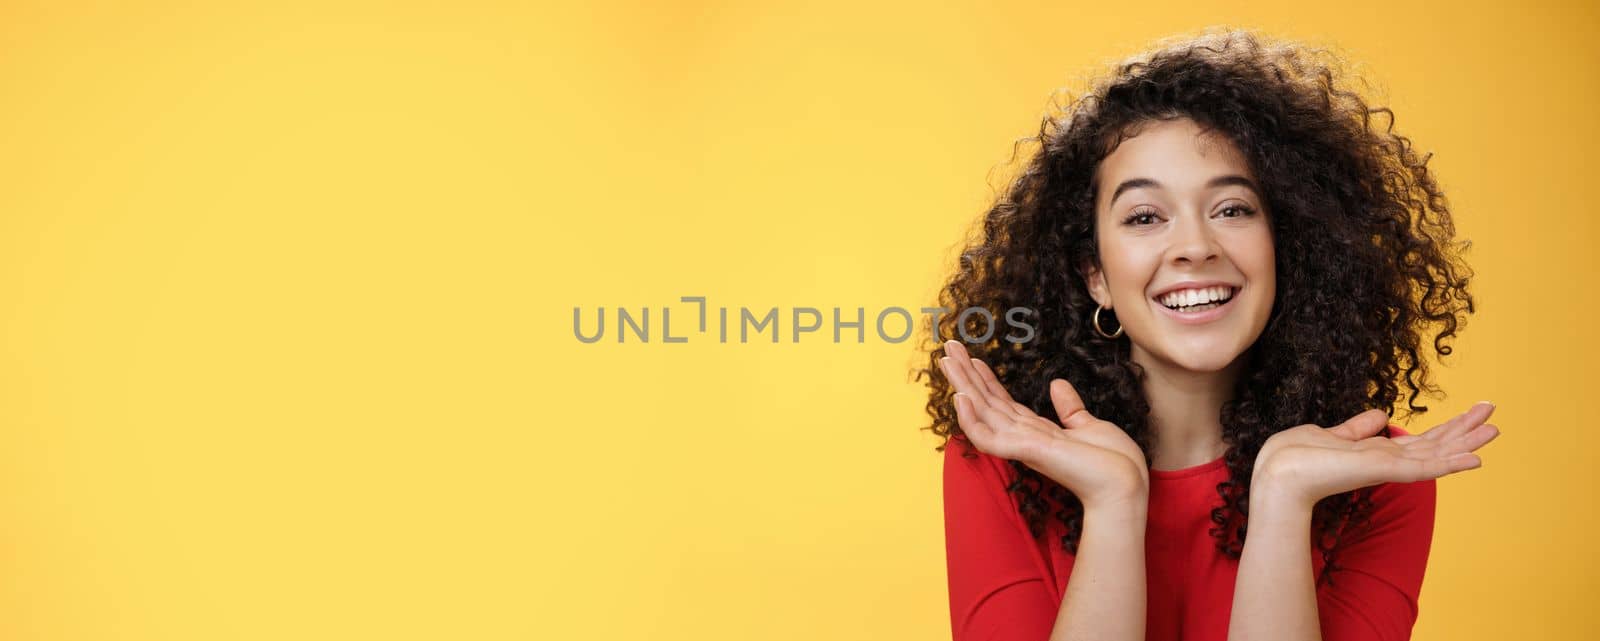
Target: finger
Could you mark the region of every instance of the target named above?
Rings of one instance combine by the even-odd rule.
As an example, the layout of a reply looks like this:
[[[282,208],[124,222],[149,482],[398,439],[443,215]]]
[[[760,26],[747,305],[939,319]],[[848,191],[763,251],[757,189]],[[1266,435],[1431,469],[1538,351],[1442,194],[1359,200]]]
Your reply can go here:
[[[1480,401],[1458,416],[1449,429],[1440,435],[1440,440],[1447,440],[1458,437],[1486,422],[1497,408],[1493,404],[1487,401]]]
[[[1435,457],[1423,458],[1411,458],[1396,457],[1385,459],[1381,466],[1376,467],[1377,477],[1368,480],[1376,482],[1408,483],[1438,478],[1450,472],[1453,465],[1449,460]]]
[[[1439,478],[1449,474],[1478,468],[1482,466],[1482,459],[1473,453],[1461,453],[1446,457],[1440,457],[1424,460],[1413,460],[1407,473],[1401,478],[1399,482],[1413,482]]]
[[[990,439],[994,433],[993,429],[978,419],[970,397],[964,393],[957,392],[954,396],[954,403],[959,424],[962,430],[979,449],[987,452],[992,445]]]
[[[960,366],[958,361],[950,357],[943,357],[940,361],[941,367],[957,390],[957,394],[964,396],[973,407],[975,417],[993,425],[1009,424],[1013,418],[1009,412],[1002,413],[993,408],[986,399],[986,395],[981,388],[973,383],[968,374]]]
[[[944,345],[947,356],[954,358],[966,359],[972,356],[959,341],[951,339],[946,341]]]
[[[959,392],[975,395],[979,392],[976,382],[967,376],[966,372],[960,365],[966,360],[966,356],[958,356],[948,351],[948,355],[940,359],[940,365],[946,376]]]
[[[948,370],[947,377],[959,379],[958,390],[970,395],[979,415],[987,421],[996,420],[985,416],[989,412],[999,412],[1008,416],[1016,415],[1010,403],[990,394],[972,363],[974,359],[970,358],[964,348],[954,341],[946,343],[948,355],[941,362]]]
[[[1452,429],[1458,426],[1461,421],[1466,418],[1467,410],[1454,416],[1442,423],[1421,433],[1420,436],[1426,440],[1434,442],[1438,441]]]
[[[1061,379],[1053,379],[1050,384],[1050,396],[1055,410],[1062,425],[1070,429],[1082,426],[1094,420],[1093,416],[1085,409],[1082,399],[1068,381]]]
[[[999,382],[997,377],[989,366],[979,358],[969,358],[972,367],[991,395],[1009,402],[1012,400],[1010,396]]]
[[[1388,417],[1387,413],[1380,409],[1373,409],[1360,413],[1328,431],[1350,441],[1357,441],[1374,436],[1387,425]]]
[[[977,449],[983,452],[1006,459],[1022,459],[1024,454],[1020,448],[1019,442],[1009,436],[996,426],[984,420],[975,405],[971,396],[964,393],[959,393],[954,396],[958,420],[964,433]]]
[[[1442,441],[1455,437],[1486,421],[1495,410],[1495,406],[1487,401],[1480,401],[1465,411],[1448,421],[1425,432],[1422,436],[1427,439]]]
[[[1482,466],[1482,461],[1480,457],[1472,453],[1465,453],[1454,456],[1448,459],[1451,473],[1478,468]]]
[[[1448,440],[1423,440],[1406,449],[1406,455],[1418,459],[1427,459],[1427,457],[1445,457],[1475,451],[1499,437],[1499,427],[1493,424],[1482,424]]]
[[[1480,448],[1499,437],[1501,433],[1500,429],[1496,425],[1485,423],[1474,430],[1468,433],[1466,439],[1469,445],[1470,450],[1475,451]]]
[[[1033,412],[1025,406],[1015,401],[999,381],[992,369],[980,359],[972,358],[971,363],[974,369],[992,397],[1008,406],[1015,413],[1019,415],[1029,415]]]
[[[1500,433],[1498,426],[1486,423],[1446,442],[1418,438],[1411,441],[1391,440],[1401,444],[1401,455],[1408,458],[1423,460],[1438,458],[1447,458],[1465,453],[1476,451],[1499,437]]]
[[[959,424],[966,433],[981,430],[993,430],[980,421],[977,417],[970,396],[964,393],[958,392],[953,396],[953,403],[955,407]]]
[[[990,393],[987,386],[973,365],[976,359],[964,357],[946,357],[946,366],[957,373],[966,386],[962,391],[973,405],[977,417],[988,425],[997,430],[1002,429],[1017,422],[1022,418],[1015,410],[1012,403]]]

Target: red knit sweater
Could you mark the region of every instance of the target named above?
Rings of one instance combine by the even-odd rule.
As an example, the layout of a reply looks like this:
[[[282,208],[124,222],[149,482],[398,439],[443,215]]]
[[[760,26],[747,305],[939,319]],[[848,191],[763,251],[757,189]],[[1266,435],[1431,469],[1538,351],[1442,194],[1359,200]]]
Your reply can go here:
[[[975,450],[962,438],[954,438],[944,452],[944,499],[949,593],[954,641],[1044,641],[1050,636],[1075,559],[1059,545],[1065,527],[1052,519],[1042,540],[1031,537],[1014,496],[1005,490],[1015,475],[1007,461]],[[1215,486],[1228,479],[1229,470],[1221,459],[1194,467],[1167,471],[1152,470],[1146,537],[1148,640],[1225,641],[1239,561],[1222,556],[1210,534],[1212,509],[1221,503]],[[1380,485],[1372,494],[1373,509],[1366,526],[1342,535],[1330,579],[1317,585],[1318,612],[1324,641],[1364,640],[1393,641],[1408,639],[1418,612],[1417,603],[1431,541],[1435,507],[1435,482]],[[1313,542],[1311,563],[1314,577],[1322,576],[1324,561]],[[963,451],[976,452],[976,460],[962,457]],[[1394,436],[1407,433],[1391,425]]]

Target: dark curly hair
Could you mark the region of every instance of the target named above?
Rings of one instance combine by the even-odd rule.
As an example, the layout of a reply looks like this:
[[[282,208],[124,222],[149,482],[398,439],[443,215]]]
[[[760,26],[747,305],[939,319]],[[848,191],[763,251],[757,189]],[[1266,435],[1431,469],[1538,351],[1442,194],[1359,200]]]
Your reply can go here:
[[[1048,112],[1037,135],[1016,141],[1013,163],[1026,145],[1036,150],[984,215],[980,234],[963,249],[955,272],[938,294],[945,309],[1035,309],[1033,340],[1016,343],[982,325],[980,315],[941,314],[923,324],[929,363],[915,370],[917,380],[927,379],[932,432],[944,438],[937,451],[961,435],[946,380],[938,366],[945,338],[991,335],[986,342],[968,345],[971,354],[989,364],[1009,393],[1041,416],[1054,416],[1047,385],[1055,377],[1071,382],[1092,414],[1120,426],[1149,455],[1151,436],[1141,368],[1130,359],[1130,342],[1098,337],[1089,324],[1094,308],[1080,269],[1097,264],[1094,174],[1099,163],[1144,123],[1185,117],[1227,138],[1243,152],[1263,188],[1276,250],[1277,294],[1264,332],[1245,354],[1246,366],[1220,416],[1230,479],[1219,485],[1212,532],[1222,553],[1238,559],[1245,540],[1251,473],[1256,455],[1271,434],[1302,424],[1332,426],[1370,408],[1392,413],[1405,392],[1405,415],[1426,413],[1419,395],[1441,396],[1424,359],[1424,336],[1432,331],[1432,348],[1440,357],[1452,353],[1448,343],[1474,307],[1466,286],[1472,273],[1459,256],[1471,243],[1456,240],[1447,202],[1422,156],[1394,128],[1394,115],[1348,88],[1337,54],[1238,30],[1214,30],[1162,45],[1116,66],[1113,75],[1093,83],[1088,93]],[[1010,486],[1035,537],[1041,537],[1046,518],[1060,519],[1067,527],[1060,544],[1074,554],[1082,526],[1083,505],[1065,488],[1015,460],[1016,481]],[[1329,574],[1339,534],[1369,515],[1370,488],[1324,498],[1315,508],[1314,525]]]

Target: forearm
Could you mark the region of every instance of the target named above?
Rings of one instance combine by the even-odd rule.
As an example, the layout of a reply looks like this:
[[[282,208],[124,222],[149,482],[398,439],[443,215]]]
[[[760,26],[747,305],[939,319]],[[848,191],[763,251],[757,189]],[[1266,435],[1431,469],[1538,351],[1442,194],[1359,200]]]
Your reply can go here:
[[[1084,523],[1071,573],[1051,636],[1051,641],[1086,640],[1121,641],[1142,641],[1145,637],[1146,611],[1146,582],[1145,537],[1147,518],[1147,502],[1137,501],[1126,506],[1096,510],[1085,509]]]
[[[1228,641],[1321,641],[1315,586],[1312,574],[1310,539],[1312,507],[1281,497],[1264,486],[1252,490],[1246,543],[1242,551],[1232,604]]]

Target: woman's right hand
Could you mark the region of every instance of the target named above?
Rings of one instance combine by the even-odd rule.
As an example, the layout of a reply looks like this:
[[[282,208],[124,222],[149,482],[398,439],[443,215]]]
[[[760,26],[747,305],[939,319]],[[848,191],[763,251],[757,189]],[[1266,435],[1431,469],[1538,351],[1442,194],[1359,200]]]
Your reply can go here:
[[[1069,489],[1083,504],[1086,510],[1123,504],[1141,509],[1146,506],[1149,486],[1148,467],[1141,448],[1118,426],[1091,416],[1071,384],[1061,378],[1050,381],[1050,396],[1061,425],[1041,417],[1011,398],[985,363],[971,356],[959,342],[951,340],[945,344],[946,356],[940,360],[941,369],[956,389],[955,402],[958,421],[963,433],[978,450],[1001,458],[1017,460]]]

